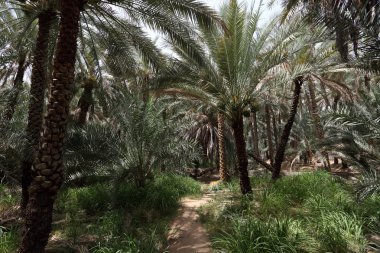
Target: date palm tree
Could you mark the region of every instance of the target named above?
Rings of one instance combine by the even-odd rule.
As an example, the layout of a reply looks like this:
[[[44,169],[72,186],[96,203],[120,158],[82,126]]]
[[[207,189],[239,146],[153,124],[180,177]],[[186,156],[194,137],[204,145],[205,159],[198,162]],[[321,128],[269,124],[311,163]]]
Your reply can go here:
[[[101,20],[107,17],[117,22],[117,18],[111,12],[110,5],[115,4],[128,14],[132,20],[140,19],[151,27],[159,29],[180,43],[185,43],[191,40],[188,35],[192,32],[187,27],[183,18],[191,17],[204,25],[214,24],[220,21],[211,9],[195,1],[188,0],[179,2],[175,1],[160,2],[147,0],[143,0],[132,3],[128,1],[117,1],[109,2],[105,1],[87,2],[80,0],[60,0],[60,19],[59,35],[56,47],[53,68],[52,80],[46,114],[42,129],[41,139],[37,155],[32,167],[32,181],[29,188],[29,199],[25,219],[23,239],[20,248],[20,252],[43,252],[51,230],[53,204],[59,189],[63,181],[63,172],[62,163],[63,145],[69,113],[69,107],[72,96],[77,48],[77,40],[79,32],[79,22],[82,14],[92,13]]]
[[[358,65],[362,68],[378,71],[380,51],[379,42],[379,31],[380,17],[379,15],[380,7],[377,1],[367,1],[323,0],[311,1],[289,0],[283,0],[281,4],[285,7],[283,11],[283,19],[291,13],[301,7],[308,21],[318,24],[323,24],[333,31],[335,35],[336,47],[340,55],[343,62],[352,64],[355,57],[359,61]],[[352,50],[349,49],[351,44]]]
[[[265,80],[275,72],[271,71],[276,67],[281,68],[286,58],[283,48],[292,41],[300,23],[282,31],[274,36],[271,32],[278,26],[276,19],[263,28],[259,28],[260,9],[247,11],[244,5],[240,4],[236,1],[231,1],[222,7],[221,14],[226,23],[228,33],[215,29],[210,32],[201,29],[204,42],[200,48],[202,59],[195,59],[186,53],[184,49],[176,46],[175,50],[180,59],[177,64],[184,77],[176,87],[177,91],[182,94],[187,93],[214,107],[230,124],[234,132],[236,151],[240,181],[241,194],[246,194],[252,191],[248,175],[248,161],[243,121],[244,115],[248,116],[251,105],[255,103],[263,88]],[[166,87],[172,93],[173,89]]]
[[[323,75],[334,72],[345,71],[339,64],[335,51],[331,46],[331,42],[327,38],[324,29],[316,28],[311,32],[306,25],[300,32],[300,36],[289,45],[286,51],[290,52],[284,64],[288,67],[278,69],[276,74],[270,82],[279,88],[288,84],[292,84],[293,88],[292,98],[292,102],[289,115],[283,129],[275,155],[273,165],[268,164],[257,156],[251,155],[255,160],[272,172],[272,178],[277,180],[280,176],[281,168],[285,155],[286,148],[294,122],[301,94],[303,84],[307,81],[312,82],[318,82],[329,85],[330,88],[341,92],[349,98],[352,98],[349,89],[343,84],[336,81],[330,80]],[[300,17],[294,17],[289,19],[283,24],[283,28],[286,26],[293,26],[293,22],[297,23]]]

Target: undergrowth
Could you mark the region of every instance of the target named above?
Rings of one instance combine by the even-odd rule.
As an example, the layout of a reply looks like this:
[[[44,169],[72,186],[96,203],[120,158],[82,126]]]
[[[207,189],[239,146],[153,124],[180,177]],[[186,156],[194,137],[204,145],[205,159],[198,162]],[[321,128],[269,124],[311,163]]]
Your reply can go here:
[[[157,176],[144,187],[138,189],[132,181],[115,184],[105,183],[79,188],[71,188],[61,193],[56,205],[57,209],[63,215],[66,222],[55,229],[62,230],[64,235],[74,243],[78,242],[84,234],[96,239],[91,243],[90,252],[94,253],[117,252],[158,252],[165,247],[169,221],[179,206],[180,199],[185,196],[201,194],[201,185],[193,179],[173,174],[162,174]]]
[[[213,247],[219,252],[302,252],[322,252],[345,253],[349,252],[356,253],[365,252],[367,243],[365,235],[376,230],[379,224],[380,198],[374,196],[361,203],[357,203],[352,189],[339,179],[325,172],[315,172],[285,177],[274,183],[268,177],[252,178],[252,185],[254,189],[253,196],[249,197],[240,196],[238,191],[239,187],[238,182],[234,181],[223,186],[231,190],[228,198],[225,192],[213,202],[201,210],[201,218],[206,224],[213,237]]]
[[[64,245],[86,245],[86,252],[97,253],[146,253],[161,252],[165,249],[168,229],[168,225],[179,205],[180,199],[187,195],[201,195],[201,184],[190,178],[174,174],[160,174],[147,183],[145,187],[137,188],[133,182],[126,181],[116,184],[110,182],[100,183],[85,187],[64,189],[60,192],[54,208],[53,236]],[[0,253],[11,253],[16,252],[19,245],[20,231],[19,227],[0,227]],[[3,210],[14,207],[20,201],[14,194],[8,193],[6,186],[0,184],[0,206]]]

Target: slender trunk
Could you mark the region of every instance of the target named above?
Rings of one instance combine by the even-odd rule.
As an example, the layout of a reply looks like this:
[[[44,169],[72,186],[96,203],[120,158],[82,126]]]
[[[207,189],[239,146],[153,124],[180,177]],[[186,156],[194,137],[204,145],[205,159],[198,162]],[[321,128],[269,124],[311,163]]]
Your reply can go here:
[[[82,6],[82,1],[78,0],[61,0],[61,19],[59,35],[53,69],[52,82],[47,111],[45,117],[38,153],[32,167],[32,180],[29,190],[29,201],[27,207],[23,232],[23,236],[19,253],[43,253],[48,240],[51,229],[53,206],[58,191],[63,181],[63,170],[62,166],[63,144],[66,131],[70,100],[71,100],[74,80],[75,60],[77,45],[77,39],[79,27],[80,9]]]
[[[343,62],[348,63],[349,61],[349,57],[348,38],[348,34],[347,29],[344,24],[340,23],[340,20],[338,16],[338,25],[336,30],[335,28],[336,38],[336,46],[339,53]]]
[[[322,96],[324,100],[327,107],[330,108],[331,108],[331,104],[327,94],[326,88],[324,84],[322,82],[320,85],[322,92]]]
[[[228,170],[227,172],[225,161],[226,161],[225,146],[225,138],[224,121],[224,117],[223,113],[219,112],[218,113],[217,117],[218,123],[218,134],[219,160],[219,168],[220,180],[225,181],[229,180]]]
[[[332,107],[334,111],[336,111],[340,100],[341,98],[341,96],[342,95],[338,94],[334,96],[333,105]]]
[[[369,73],[366,73],[364,77],[364,82],[365,86],[369,92],[371,90],[370,85],[371,78]]]
[[[253,154],[258,157],[260,157],[259,146],[258,129],[257,120],[257,116],[256,112],[252,112],[251,115],[251,132],[252,138]]]
[[[309,82],[308,84],[308,88],[310,96],[310,106],[311,112],[310,110],[311,115],[314,125],[317,137],[320,141],[324,139],[324,131],[322,126],[321,123],[319,115],[318,108],[316,100],[315,87],[313,82]],[[325,159],[324,166],[326,169],[330,169],[330,165],[329,156],[327,152],[323,151],[321,152]]]
[[[48,46],[51,23],[54,17],[52,11],[46,11],[40,15],[38,20],[39,24],[39,28],[34,55],[32,67],[31,85],[28,114],[28,121],[26,131],[27,142],[24,150],[24,154],[21,171],[22,171],[22,189],[21,212],[24,217],[25,214],[26,206],[28,202],[28,188],[31,182],[31,169],[32,163],[35,157],[35,150],[38,148],[43,117],[44,97],[47,81]]]
[[[19,95],[22,89],[23,80],[27,64],[25,64],[26,60],[26,54],[22,53],[19,57],[18,66],[17,72],[15,77],[13,87],[9,96],[7,100],[7,104],[3,115],[3,121],[6,122],[10,121],[13,117],[18,101]]]
[[[278,145],[278,131],[276,119],[274,110],[271,107],[270,113],[271,111],[272,119],[273,128],[274,142],[276,148]]]
[[[80,98],[78,103],[79,109],[78,123],[81,125],[85,125],[87,120],[87,117],[89,110],[93,103],[93,92],[94,86],[96,81],[92,80],[93,79],[88,79],[85,84],[84,86],[84,90]]]
[[[272,178],[272,179],[276,180],[276,179],[280,178],[281,166],[284,159],[284,158],[286,147],[296,115],[301,91],[301,88],[303,83],[303,79],[302,77],[298,77],[298,78],[294,80],[294,85],[295,85],[293,93],[293,98],[292,105],[287,122],[284,127],[277,150],[273,167]]]
[[[241,111],[238,111],[233,120],[232,127],[234,131],[234,135],[237,155],[238,163],[238,168],[240,179],[240,186],[242,194],[248,194],[252,192],[252,189],[250,184],[250,180],[248,174],[248,159],[246,149],[246,145],[244,137],[244,133],[243,116]]]
[[[337,108],[339,101],[341,97],[340,93],[339,95],[338,93],[334,98],[332,109],[335,111],[337,110]],[[334,157],[334,164],[338,164],[338,162],[339,162],[337,157]],[[343,165],[343,161],[342,159],[342,163]]]
[[[273,165],[273,161],[274,153],[272,135],[271,118],[270,111],[270,107],[269,105],[265,105],[265,112],[266,128],[268,144],[268,152],[269,156],[270,164]]]

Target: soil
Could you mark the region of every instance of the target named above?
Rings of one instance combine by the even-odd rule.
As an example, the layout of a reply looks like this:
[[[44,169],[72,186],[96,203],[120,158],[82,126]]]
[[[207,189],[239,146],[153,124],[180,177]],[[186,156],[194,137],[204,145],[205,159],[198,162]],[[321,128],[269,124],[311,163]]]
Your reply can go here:
[[[206,204],[212,200],[212,194],[205,194],[200,198],[184,198],[181,202],[181,207],[178,212],[178,216],[174,220],[171,225],[168,239],[169,243],[168,252],[173,253],[211,253],[212,251],[210,238],[208,233],[201,223],[197,211],[198,208]],[[211,183],[219,179],[216,175],[211,175],[206,178],[202,178],[201,182],[207,183]]]

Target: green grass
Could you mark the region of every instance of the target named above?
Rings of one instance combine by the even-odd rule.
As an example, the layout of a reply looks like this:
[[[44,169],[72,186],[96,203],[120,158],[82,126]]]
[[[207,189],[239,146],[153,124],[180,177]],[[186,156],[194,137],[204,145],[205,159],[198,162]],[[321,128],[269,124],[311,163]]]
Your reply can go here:
[[[14,194],[13,194],[9,191],[7,186],[0,183],[0,213],[10,209],[12,208],[19,203],[20,198]]]
[[[87,234],[98,238],[97,243],[91,246],[90,252],[98,253],[107,252],[157,252],[165,245],[169,221],[177,209],[181,198],[185,196],[201,194],[201,184],[190,178],[173,174],[159,174],[143,188],[136,188],[133,182],[123,182],[116,187],[108,183],[79,188],[68,189],[60,194],[56,207],[64,217],[65,223],[55,228],[62,231],[65,237],[76,243],[81,235]]]
[[[308,237],[307,233],[303,230],[300,222],[289,218],[281,219],[272,218],[264,222],[258,219],[251,217],[244,217],[236,216],[231,218],[231,230],[223,232],[216,237],[213,241],[213,245],[215,248],[222,249],[227,252],[246,253],[244,252],[257,253],[288,252],[296,253],[307,252],[306,250],[315,241]]]
[[[249,198],[240,196],[237,181],[232,181],[228,187],[232,190],[229,197],[230,203],[225,204],[226,194],[217,198],[215,202],[201,209],[201,218],[206,224],[213,237],[213,247],[220,252],[328,252],[340,253],[347,252],[357,253],[364,252],[367,242],[365,238],[366,231],[375,228],[378,223],[380,199],[374,197],[358,204],[355,200],[355,196],[352,189],[340,180],[326,172],[316,172],[285,177],[274,183],[268,177],[252,178],[251,180],[254,191],[253,196]]]
[[[19,238],[18,230],[15,228],[11,228],[6,230],[5,228],[0,226],[0,253],[11,253],[16,252],[17,248],[19,244]]]

